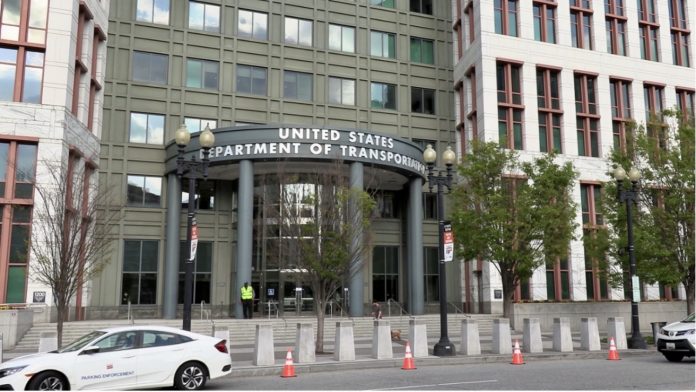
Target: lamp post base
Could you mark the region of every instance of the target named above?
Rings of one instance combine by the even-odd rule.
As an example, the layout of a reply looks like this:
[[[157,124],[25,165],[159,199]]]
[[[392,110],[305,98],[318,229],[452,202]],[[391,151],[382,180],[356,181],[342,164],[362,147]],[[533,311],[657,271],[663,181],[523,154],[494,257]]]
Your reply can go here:
[[[448,356],[452,356],[456,355],[455,346],[451,343],[447,337],[443,337],[445,338],[441,338],[439,342],[435,344],[433,351],[433,355],[441,357]]]
[[[647,345],[645,341],[640,332],[636,332],[638,333],[633,333],[627,343],[629,349],[647,349]]]

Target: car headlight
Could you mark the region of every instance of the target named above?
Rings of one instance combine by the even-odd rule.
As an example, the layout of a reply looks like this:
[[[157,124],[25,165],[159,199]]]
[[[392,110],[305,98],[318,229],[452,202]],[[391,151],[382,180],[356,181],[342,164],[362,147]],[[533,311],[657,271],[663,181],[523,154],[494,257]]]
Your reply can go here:
[[[684,335],[692,335],[696,333],[696,329],[692,329],[685,331]]]
[[[666,332],[664,328],[661,328],[659,332],[660,334],[664,335],[668,335],[667,330]]]
[[[12,367],[8,368],[0,369],[0,378],[8,376],[16,373],[27,367],[29,365],[24,365],[22,366]]]

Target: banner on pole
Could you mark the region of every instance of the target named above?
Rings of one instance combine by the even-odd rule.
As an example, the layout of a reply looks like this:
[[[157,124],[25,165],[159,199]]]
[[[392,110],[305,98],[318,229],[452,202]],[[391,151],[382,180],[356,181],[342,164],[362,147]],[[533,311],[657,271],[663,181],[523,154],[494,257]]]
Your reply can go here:
[[[195,218],[193,218],[191,232],[190,258],[189,261],[192,262],[194,261],[196,255],[198,239],[198,232],[197,223]]]
[[[454,257],[454,244],[452,228],[450,221],[445,221],[442,227],[443,233],[443,243],[442,245],[444,250],[443,253],[444,257],[442,261],[447,262],[453,261]]]

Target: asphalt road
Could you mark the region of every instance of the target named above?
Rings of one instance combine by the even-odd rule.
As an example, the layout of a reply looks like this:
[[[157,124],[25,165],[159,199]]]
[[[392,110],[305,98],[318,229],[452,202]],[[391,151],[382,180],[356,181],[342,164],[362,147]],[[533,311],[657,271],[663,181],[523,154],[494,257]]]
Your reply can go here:
[[[420,390],[672,390],[695,390],[696,367],[693,358],[686,359],[680,363],[669,363],[658,353],[644,355],[627,357],[617,361],[609,361],[605,359],[570,359],[530,361],[523,365],[512,365],[508,363],[492,363],[434,366],[420,366],[416,370],[406,371],[396,368],[385,368],[321,372],[304,374],[298,373],[296,378],[282,378],[278,376],[228,377],[210,382],[206,389],[219,390],[387,390],[399,391]]]

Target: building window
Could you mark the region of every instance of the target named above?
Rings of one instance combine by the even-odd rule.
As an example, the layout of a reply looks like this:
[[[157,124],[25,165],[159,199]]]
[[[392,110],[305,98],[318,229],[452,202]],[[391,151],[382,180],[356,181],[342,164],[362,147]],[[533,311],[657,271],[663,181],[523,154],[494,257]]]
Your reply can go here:
[[[556,11],[557,5],[554,1],[550,3],[543,1],[535,1],[533,5],[534,23],[534,28],[535,40],[543,42],[556,43]]]
[[[98,66],[104,59],[106,48],[106,35],[99,26],[95,26],[94,30],[92,50],[92,54],[90,74],[90,83],[88,109],[87,127],[92,131],[95,120],[102,115],[101,106],[97,106],[102,102],[98,94],[102,87],[98,79]]]
[[[204,302],[211,305],[211,291],[213,251],[213,242],[201,242],[198,242],[195,259],[193,262],[193,296],[192,303],[197,304]],[[190,255],[190,249],[186,249],[186,241],[180,242],[180,258],[179,269],[178,292],[178,304],[184,304],[185,282],[185,263]]]
[[[157,295],[158,250],[159,245],[158,241],[150,240],[124,240],[124,252],[122,282],[122,293],[121,304],[155,304]]]
[[[468,40],[471,44],[475,39],[475,20],[473,6],[473,1],[469,1],[464,10],[466,18],[467,29],[468,33]]]
[[[607,47],[607,52],[614,54],[626,56],[627,38],[626,24],[628,19],[625,15],[623,0],[605,0],[605,8]]]
[[[195,186],[195,199],[196,209],[201,210],[213,210],[215,207],[215,180],[197,180]],[[190,199],[187,186],[182,188],[181,205],[181,210],[187,210]]]
[[[474,140],[478,140],[477,123],[477,97],[476,99],[477,90],[476,73],[474,68],[471,68],[466,74],[466,84],[465,88],[466,90],[465,94],[467,98],[467,106],[468,110],[466,116],[466,130],[472,134],[467,136],[467,139]]]
[[[591,0],[571,0],[570,12],[571,22],[571,33],[572,47],[581,48],[592,50],[593,46],[592,13],[593,13]]]
[[[255,95],[267,95],[267,70],[264,68],[242,65],[236,65],[237,72],[236,79],[236,91],[239,93],[245,93]]]
[[[220,32],[220,6],[211,4],[189,1],[189,14],[188,27],[191,29],[200,30],[208,32]]]
[[[378,6],[388,8],[395,8],[395,0],[370,0],[370,4],[376,6]]]
[[[9,140],[0,140],[0,198],[2,202],[0,206],[0,243],[8,245],[0,250],[0,265],[7,273],[5,292],[0,293],[0,301],[4,303],[25,303],[26,281],[30,247],[32,214],[37,154],[37,145]]]
[[[397,212],[395,202],[396,198],[396,194],[393,192],[386,191],[382,191],[375,194],[376,203],[373,215],[376,218],[397,218]]]
[[[139,21],[167,25],[169,24],[169,20],[170,0],[137,0],[136,20]]]
[[[610,79],[610,89],[612,113],[613,143],[614,150],[627,152],[627,137],[626,132],[628,124],[632,120],[630,94],[631,85],[630,81],[619,79]]]
[[[521,79],[521,65],[512,63],[498,62],[496,67],[497,79],[498,123],[499,127],[499,144],[505,148],[521,150],[523,147],[523,130],[522,126],[524,106],[522,104]]]
[[[416,38],[412,37],[410,40],[410,51],[411,61],[414,62],[428,64],[434,64],[434,41],[420,38]]]
[[[219,87],[219,65],[217,62],[202,60],[187,59],[186,84],[187,87],[198,88],[213,89],[217,90]]]
[[[290,44],[294,44],[306,46],[312,46],[313,40],[313,28],[312,21],[305,20],[289,17],[285,17],[285,29],[284,42]]]
[[[667,148],[667,137],[668,129],[662,118],[662,113],[664,109],[664,87],[662,86],[644,83],[644,101],[646,112],[646,124],[647,136],[651,139],[663,150]]]
[[[129,142],[134,143],[141,143],[162,145],[164,141],[164,130],[165,116],[163,115],[143,113],[131,113],[130,120],[130,131]]]
[[[425,14],[432,15],[433,13],[432,0],[410,0],[410,11]]]
[[[149,82],[159,84],[168,84],[168,55],[134,51],[132,59],[132,81]]]
[[[331,24],[333,25],[329,25],[329,49],[334,50],[351,53],[355,53],[355,28],[351,27]]]
[[[682,31],[678,31],[672,30],[671,35],[673,58],[673,64],[681,66],[690,67],[690,56],[689,49],[690,45],[689,41],[690,35]]]
[[[351,105],[355,105],[355,80],[338,78],[334,77],[329,77],[329,103],[336,104]]]
[[[423,208],[424,214],[423,218],[429,220],[437,220],[437,196],[431,193],[427,193],[423,195],[423,202],[424,206]]]
[[[389,300],[399,301],[398,281],[399,279],[399,270],[398,247],[394,246],[375,246],[373,250],[372,281],[372,300],[378,302],[383,302]]]
[[[160,203],[162,191],[162,181],[161,177],[154,177],[135,175],[127,175],[127,205],[137,207],[160,207]]]
[[[424,300],[426,303],[439,302],[439,262],[438,247],[423,247],[424,255],[423,253],[424,267],[424,277],[425,281],[424,290],[425,297]]]
[[[677,108],[681,113],[683,115],[687,115],[692,118],[694,117],[695,109],[694,90],[676,88],[676,92]]]
[[[600,115],[598,115],[596,89],[596,76],[584,74],[575,74],[574,79],[576,110],[576,122],[578,149],[579,156],[600,157],[599,146],[599,125]]]
[[[371,82],[371,108],[384,109],[396,109],[396,86],[391,84]]]
[[[200,132],[207,126],[211,129],[215,129],[217,126],[217,122],[214,120],[194,118],[185,117],[184,123],[189,133],[193,133]]]
[[[16,101],[30,103],[41,103],[41,97],[44,56],[43,52],[37,51],[25,50],[24,47],[14,48],[0,47],[0,101]]]
[[[371,34],[371,55],[374,56],[394,59],[396,58],[395,49],[395,34],[386,33],[382,32],[373,31],[369,34]]]
[[[555,69],[537,68],[536,74],[537,80],[537,84],[539,128],[540,152],[549,152],[552,150],[557,153],[562,153],[561,135],[562,111],[560,104],[560,71]]]
[[[568,258],[566,257],[550,262],[546,262],[546,275],[547,299],[553,301],[570,300],[570,279]]]
[[[313,79],[312,74],[289,71],[285,70],[284,73],[284,97],[286,98],[310,101],[313,99]]]
[[[462,0],[454,0],[456,13],[453,18],[454,22],[453,27],[454,35],[456,60],[462,58],[465,45],[465,33],[463,29],[462,20]]]
[[[435,115],[435,90],[423,88],[415,87],[411,87],[411,111],[414,113],[419,113]]]
[[[238,21],[238,36],[244,38],[249,38],[259,40],[267,40],[268,32],[268,14],[244,10],[239,10]]]
[[[655,0],[638,0],[638,11],[639,19],[640,41],[641,58],[644,59],[654,61],[659,61],[659,26],[655,4]]]
[[[518,11],[518,0],[494,0],[495,32],[499,34],[507,35],[517,37],[518,35],[518,23],[517,19]]]
[[[596,235],[596,228],[604,224],[602,215],[598,212],[601,201],[602,193],[601,186],[596,184],[587,184],[581,183],[581,205],[582,211],[583,233],[584,237]],[[607,275],[604,266],[600,266],[600,261],[589,257],[589,250],[585,244],[585,271],[587,296],[588,300],[599,300],[608,298],[608,292]]]

